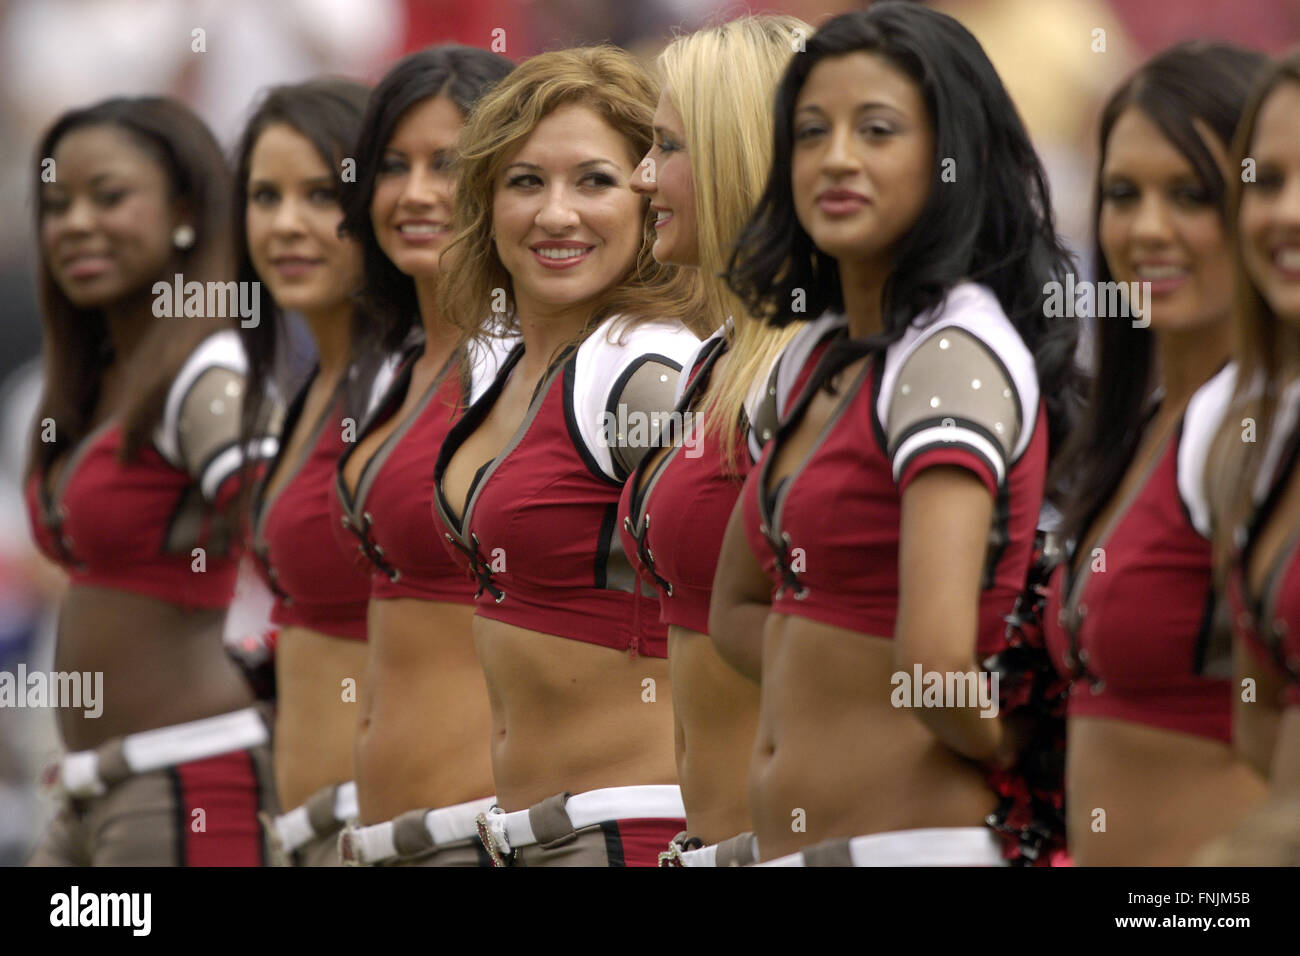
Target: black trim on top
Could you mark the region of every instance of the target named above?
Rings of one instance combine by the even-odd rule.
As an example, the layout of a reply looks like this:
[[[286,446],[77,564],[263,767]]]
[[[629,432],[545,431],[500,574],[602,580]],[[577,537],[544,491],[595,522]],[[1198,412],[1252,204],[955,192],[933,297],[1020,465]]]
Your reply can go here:
[[[572,444],[584,464],[592,475],[605,482],[621,487],[622,482],[605,474],[588,449],[580,431],[576,418],[576,411],[574,407],[574,391],[576,375],[576,352],[565,363],[563,371],[563,408],[566,427]]]
[[[613,536],[618,533],[618,502],[613,502],[605,507],[600,528],[595,556],[594,573],[594,586],[599,589],[607,589],[607,571]]]
[[[1206,588],[1207,592],[1201,620],[1194,646],[1192,662],[1192,674],[1199,676],[1203,673],[1217,604],[1215,589],[1212,584]]]
[[[179,867],[188,866],[187,853],[187,813],[185,805],[183,785],[176,767],[171,766],[164,768],[171,788],[173,804],[175,811],[173,820],[176,856],[175,865]]]
[[[661,354],[652,352],[639,355],[620,374],[609,391],[604,408],[605,413],[613,415],[617,421],[617,414],[623,392],[631,378],[646,364],[653,362],[672,368],[680,375],[682,371],[682,366],[670,358]],[[611,465],[621,486],[633,472],[624,472],[611,448]],[[654,448],[665,447],[661,436],[657,444],[650,447]],[[650,410],[651,415],[658,410]],[[646,457],[651,450],[647,449]]]
[[[376,405],[359,425],[355,441],[349,444],[337,461],[335,471],[336,479],[335,484],[346,513],[351,514],[353,502],[342,479],[345,464],[370,431],[379,423],[386,420],[399,408],[408,391],[414,365],[423,351],[423,343],[408,349],[401,359],[393,379]]]
[[[1174,473],[1175,493],[1181,514],[1187,523],[1188,528],[1200,537],[1200,533],[1196,528],[1194,520],[1181,493],[1179,480],[1180,474],[1180,449],[1186,422],[1185,413],[1176,427],[1172,440],[1174,444]]]
[[[511,372],[523,355],[524,347],[521,341],[513,347],[503,362],[493,382],[479,399],[471,405],[449,431],[436,457],[434,467],[434,503],[443,521],[459,533],[464,533],[462,522],[464,515],[456,515],[452,510],[443,491],[442,481],[448,463],[460,446],[485,420],[499,397]],[[468,496],[465,505],[469,503]]]
[[[984,453],[972,445],[961,441],[954,441],[950,442],[937,442],[921,446],[910,453],[895,466],[899,480],[910,465],[917,457],[936,448],[959,448],[975,456],[985,463],[996,479],[997,472],[996,465]],[[1005,479],[999,483],[999,488],[1005,487],[1008,482]]]
[[[902,430],[893,443],[895,450],[914,434],[930,429],[946,427],[944,422],[952,422],[956,426],[964,427],[976,432],[986,439],[997,449],[1002,450],[1002,440],[982,425],[970,419],[952,415],[932,416],[917,421]],[[1003,475],[1009,475],[1011,469],[1004,459]],[[961,444],[957,442],[943,442],[943,444]]]

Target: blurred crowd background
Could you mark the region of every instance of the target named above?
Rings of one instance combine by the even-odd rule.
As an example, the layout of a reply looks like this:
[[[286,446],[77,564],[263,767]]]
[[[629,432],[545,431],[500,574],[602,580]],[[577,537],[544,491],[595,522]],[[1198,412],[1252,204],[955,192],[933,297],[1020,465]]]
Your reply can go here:
[[[793,0],[741,3],[724,0],[273,0],[0,0],[0,409],[0,672],[53,668],[53,605],[62,586],[61,574],[38,558],[31,545],[19,487],[40,384],[41,334],[34,273],[37,262],[31,188],[40,159],[31,153],[43,130],[64,110],[117,94],[168,94],[193,106],[229,149],[261,88],[326,72],[374,81],[399,56],[431,44],[455,41],[489,48],[496,38],[515,62],[544,50],[609,41],[651,60],[673,34],[748,12],[791,13],[816,26],[832,15],[868,5],[868,0]],[[1079,253],[1081,274],[1090,272],[1089,226],[1096,118],[1106,95],[1143,59],[1174,42],[1195,38],[1225,40],[1276,54],[1300,42],[1300,0],[935,0],[931,5],[960,19],[981,42],[1016,101],[1050,174],[1059,228]],[[0,866],[23,863],[48,811],[35,784],[41,767],[58,750],[53,711],[0,707]],[[196,52],[195,30],[201,28],[203,52]]]

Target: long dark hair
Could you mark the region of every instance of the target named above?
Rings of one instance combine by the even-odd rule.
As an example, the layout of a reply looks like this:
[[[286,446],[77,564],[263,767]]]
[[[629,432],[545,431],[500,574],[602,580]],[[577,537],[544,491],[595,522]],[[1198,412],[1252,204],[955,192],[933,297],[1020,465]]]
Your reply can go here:
[[[323,78],[269,89],[247,123],[236,150],[233,195],[233,231],[240,282],[259,281],[251,259],[246,230],[249,174],[252,153],[261,134],[271,125],[286,125],[310,141],[327,167],[331,168],[337,189],[343,186],[342,166],[356,140],[369,91],[365,85],[341,78]],[[269,390],[275,358],[286,334],[285,316],[263,282],[260,287],[261,320],[256,326],[239,329],[248,356],[249,370],[242,426],[242,445],[246,450],[257,437],[266,433],[275,406]],[[374,375],[383,358],[374,318],[360,305],[351,312],[350,374],[344,386],[344,415],[360,421]],[[255,465],[252,458],[244,463],[247,470]],[[254,483],[246,480],[242,486],[249,490]]]
[[[380,163],[397,124],[414,106],[439,95],[448,97],[466,118],[476,102],[514,68],[514,64],[503,56],[473,47],[452,44],[433,47],[408,55],[393,66],[374,89],[364,116],[356,149],[358,180],[344,192],[344,217],[341,229],[362,243],[365,278],[363,301],[380,322],[378,335],[385,348],[394,352],[420,324],[415,280],[401,272],[386,256],[375,237],[370,210]]]
[[[1109,137],[1118,118],[1131,107],[1142,111],[1191,165],[1199,182],[1226,225],[1226,184],[1219,166],[1194,124],[1199,121],[1228,147],[1248,99],[1253,82],[1268,62],[1263,54],[1220,43],[1193,42],[1176,45],[1152,58],[1112,94],[1101,115],[1093,206],[1095,272],[1098,283],[1113,281],[1097,235],[1101,211],[1101,180]],[[1095,324],[1095,367],[1086,408],[1064,451],[1055,464],[1052,480],[1065,504],[1063,533],[1077,539],[1116,491],[1136,451],[1155,381],[1154,339],[1149,329],[1133,327],[1132,322],[1099,320]]]
[[[37,234],[47,210],[41,186],[42,159],[53,155],[61,140],[72,131],[107,125],[120,130],[161,165],[167,177],[172,204],[185,207],[196,238],[190,249],[175,250],[164,272],[151,278],[145,289],[180,272],[187,281],[226,281],[232,276],[228,223],[230,177],[219,145],[203,121],[181,103],[162,97],[115,98],[63,113],[40,139],[32,166]],[[56,421],[55,441],[43,442],[42,428],[33,432],[28,469],[42,469],[87,434],[97,404],[103,372],[111,360],[111,340],[102,310],[77,308],[56,284],[41,248],[38,268],[44,333],[44,387],[37,419]],[[192,317],[181,320],[158,318],[137,349],[125,376],[132,384],[132,398],[124,411],[121,461],[134,457],[160,419],[170,383],[197,344],[213,332],[232,327],[228,318]]]
[[[966,279],[988,285],[1034,355],[1048,411],[1051,448],[1056,449],[1065,435],[1076,332],[1074,320],[1046,317],[1044,284],[1064,278],[1072,262],[1055,230],[1045,174],[1014,106],[978,41],[953,18],[914,3],[886,2],[829,19],[791,61],[776,92],[773,161],[765,190],[741,235],[729,263],[728,282],[753,314],[777,325],[845,308],[837,261],[817,248],[796,217],[791,181],[795,101],[813,68],[825,59],[861,51],[880,55],[918,84],[934,124],[935,156],[953,159],[961,187],[943,184],[937,161],[928,198],[918,218],[894,250],[895,267],[883,287],[883,334],[849,347],[856,352],[883,347],[899,339],[916,316],[940,304],[953,286]],[[806,314],[792,313],[792,303],[803,299]]]

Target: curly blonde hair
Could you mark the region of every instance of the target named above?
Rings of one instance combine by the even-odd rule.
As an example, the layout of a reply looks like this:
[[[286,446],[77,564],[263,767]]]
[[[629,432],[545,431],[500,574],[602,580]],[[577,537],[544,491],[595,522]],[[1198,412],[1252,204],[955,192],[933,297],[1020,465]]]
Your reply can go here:
[[[475,338],[518,329],[511,277],[499,259],[492,239],[493,197],[497,179],[543,119],[561,106],[578,104],[592,109],[626,140],[629,158],[635,166],[652,145],[652,119],[659,92],[651,76],[631,55],[614,47],[605,45],[542,53],[522,63],[475,106],[460,134],[460,165],[453,221],[454,237],[443,255],[437,307],[466,337]],[[638,256],[626,275],[600,298],[587,325],[588,330],[613,315],[628,316],[627,326],[656,319],[689,320],[695,281],[692,271],[657,263],[651,254],[654,234],[647,200],[643,204],[643,236]]]

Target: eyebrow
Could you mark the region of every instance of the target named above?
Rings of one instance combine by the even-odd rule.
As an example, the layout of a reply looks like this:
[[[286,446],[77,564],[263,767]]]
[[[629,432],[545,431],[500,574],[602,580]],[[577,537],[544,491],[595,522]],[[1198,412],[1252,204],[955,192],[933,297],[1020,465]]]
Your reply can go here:
[[[613,161],[600,158],[585,161],[579,164],[574,168],[581,170],[600,165],[607,165],[612,167],[617,170],[618,166]],[[543,171],[543,167],[536,164],[524,162],[515,162],[506,167],[507,170],[519,167],[530,170]]]
[[[867,102],[858,104],[854,109],[854,113],[860,113],[875,109],[885,109],[900,113],[904,112],[900,107],[894,104],[878,101],[869,101]],[[816,104],[806,104],[795,109],[796,114],[807,111],[819,113],[825,115],[825,111],[821,107]]]

